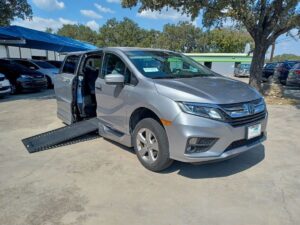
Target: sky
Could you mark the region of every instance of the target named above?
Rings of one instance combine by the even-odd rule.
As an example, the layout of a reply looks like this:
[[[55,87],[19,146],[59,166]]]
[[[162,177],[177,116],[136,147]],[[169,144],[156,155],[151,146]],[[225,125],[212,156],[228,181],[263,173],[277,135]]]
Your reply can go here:
[[[168,23],[177,23],[180,21],[191,21],[189,16],[183,15],[175,10],[170,9],[159,12],[144,11],[138,14],[138,7],[130,9],[125,9],[121,7],[120,0],[39,0],[27,0],[32,7],[33,11],[33,16],[32,20],[22,20],[18,19],[11,24],[27,27],[38,30],[44,31],[47,27],[51,28],[55,31],[65,24],[83,24],[88,26],[92,29],[96,31],[109,19],[114,18],[121,20],[125,17],[127,17],[138,23],[141,28],[150,29],[162,30],[163,26]],[[300,55],[300,42],[299,38],[286,37],[286,35],[282,35],[277,41],[275,51],[275,55],[286,53]],[[192,21],[194,25],[201,28],[202,25],[201,18],[196,18],[196,20]],[[295,34],[295,29],[290,33]]]

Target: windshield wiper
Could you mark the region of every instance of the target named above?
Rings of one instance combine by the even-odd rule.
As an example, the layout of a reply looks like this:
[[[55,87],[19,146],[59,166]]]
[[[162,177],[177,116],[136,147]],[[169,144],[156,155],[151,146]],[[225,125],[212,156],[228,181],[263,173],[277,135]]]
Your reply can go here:
[[[180,77],[172,76],[163,76],[161,77],[152,77],[152,79],[175,79]]]

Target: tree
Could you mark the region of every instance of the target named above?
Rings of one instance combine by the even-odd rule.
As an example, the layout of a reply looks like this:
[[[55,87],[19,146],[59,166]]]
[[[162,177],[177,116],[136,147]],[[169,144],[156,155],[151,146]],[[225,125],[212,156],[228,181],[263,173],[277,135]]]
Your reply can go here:
[[[138,42],[136,46],[140,47],[151,48],[160,48],[160,46],[158,44],[158,40],[161,35],[161,32],[153,29],[149,30],[143,29],[141,31],[141,39],[139,44]]]
[[[176,51],[187,52],[195,52],[204,51],[207,47],[205,38],[205,34],[200,30],[202,29],[197,28],[192,24],[188,22],[180,22],[176,25],[172,24],[166,24],[163,29],[163,31],[159,37],[157,41],[160,48],[163,48]]]
[[[209,32],[208,33],[207,43],[209,47],[211,52],[230,53],[239,53],[244,52],[246,44],[249,43],[253,46],[253,40],[249,34],[250,33],[248,33],[244,31],[239,31],[227,28],[223,28],[225,29],[215,29]]]
[[[32,16],[32,11],[31,7],[27,2],[27,0],[0,0],[0,26],[9,26],[11,21],[15,18],[19,18],[24,19],[33,17]]]
[[[88,27],[84,25],[78,24],[73,25],[67,24],[68,25],[63,25],[63,27],[58,30],[57,33],[59,35],[83,41],[88,42],[92,44],[96,44],[97,40],[97,32],[94,31]]]
[[[300,29],[300,19],[299,0],[223,0],[200,0],[196,1],[184,0],[179,1],[165,0],[158,0],[154,1],[150,0],[122,0],[123,7],[131,7],[139,5],[139,11],[150,9],[151,10],[160,10],[166,7],[170,7],[187,14],[191,15],[193,19],[197,17],[201,10],[203,13],[203,22],[206,27],[217,26],[221,26],[223,21],[229,18],[242,25],[245,27],[253,39],[255,44],[255,47],[253,51],[253,58],[250,70],[250,79],[249,84],[261,91],[262,91],[261,84],[262,68],[264,64],[265,55],[270,45],[281,35],[295,28]]]
[[[107,21],[99,30],[97,45],[101,47],[110,46],[137,46],[142,40],[145,35],[143,35],[143,30],[139,27],[137,23],[134,22],[128,18],[124,17],[123,21],[118,21],[114,18]]]
[[[300,61],[300,55],[288,54],[281,54],[283,55],[278,55],[274,57],[273,58],[273,62],[276,62],[288,60],[296,60]]]
[[[53,33],[53,29],[49,27],[48,26],[45,30],[46,33],[48,33],[52,34]]]

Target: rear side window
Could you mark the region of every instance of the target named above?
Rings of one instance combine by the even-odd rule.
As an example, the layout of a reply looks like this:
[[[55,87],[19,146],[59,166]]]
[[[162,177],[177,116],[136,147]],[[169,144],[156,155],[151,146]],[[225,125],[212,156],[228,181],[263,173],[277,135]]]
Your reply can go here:
[[[37,70],[39,68],[37,66],[32,63],[28,61],[22,60],[15,60],[16,63],[21,64],[21,65],[27,67],[25,68]]]
[[[76,55],[71,55],[73,56],[68,56],[63,66],[62,72],[64,73],[75,74],[76,70],[77,67],[79,62],[80,56]]]
[[[272,69],[277,65],[273,63],[269,63],[271,64],[266,64],[266,68],[268,69]]]
[[[300,63],[298,63],[294,65],[293,69],[300,69]]]
[[[288,68],[292,68],[297,62],[289,62],[287,63],[288,67]]]

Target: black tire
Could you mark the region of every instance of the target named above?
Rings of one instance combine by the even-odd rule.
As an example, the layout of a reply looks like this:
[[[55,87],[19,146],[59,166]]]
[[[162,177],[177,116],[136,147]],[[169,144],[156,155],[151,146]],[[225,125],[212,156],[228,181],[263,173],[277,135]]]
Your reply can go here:
[[[163,170],[170,166],[171,165],[173,161],[170,157],[169,150],[169,145],[167,135],[165,130],[161,124],[155,120],[151,118],[146,118],[142,120],[141,120],[136,126],[133,132],[132,139],[134,147],[134,149],[139,160],[144,167],[154,172],[158,172]],[[158,144],[159,150],[157,154],[157,158],[154,162],[150,162],[143,159],[139,152],[137,144],[137,136],[139,131],[144,128],[148,129],[154,134]]]
[[[53,85],[50,77],[48,76],[46,76],[47,82],[47,89],[52,89],[53,87]]]

